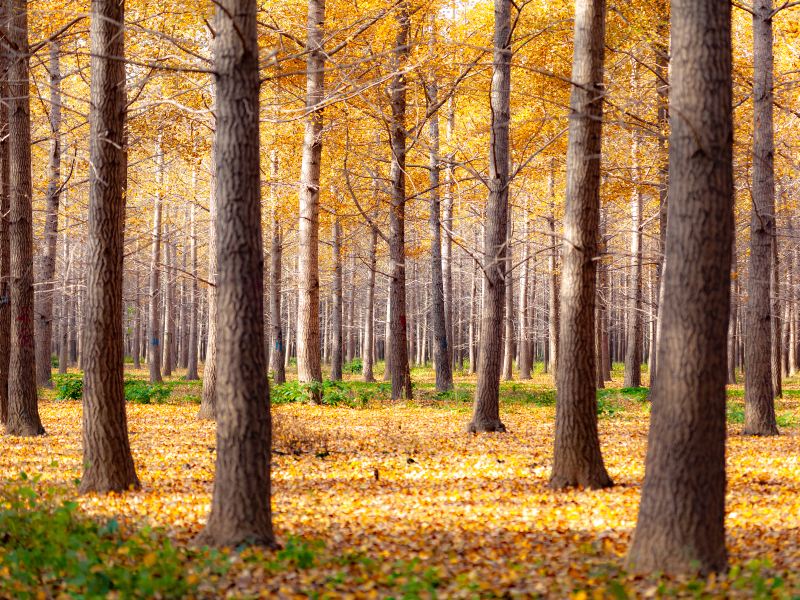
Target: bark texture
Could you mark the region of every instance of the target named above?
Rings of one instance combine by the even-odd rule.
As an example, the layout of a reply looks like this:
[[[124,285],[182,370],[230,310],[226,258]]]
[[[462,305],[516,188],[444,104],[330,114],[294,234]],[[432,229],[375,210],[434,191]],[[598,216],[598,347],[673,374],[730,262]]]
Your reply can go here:
[[[600,448],[597,423],[595,330],[596,261],[598,252],[600,169],[604,87],[603,72],[606,5],[604,0],[576,0],[575,35],[567,160],[567,178],[560,308],[560,333],[556,376],[557,392],[554,462],[550,484],[555,490],[572,487],[601,488],[613,485],[604,465]]]
[[[637,525],[628,559],[629,568],[642,573],[658,571],[670,574],[722,572],[727,566],[724,525],[726,419],[725,415],[726,339],[730,302],[730,271],[734,223],[733,208],[731,42],[731,4],[714,0],[672,0],[672,72],[669,215],[661,336],[658,351],[659,374],[652,392],[652,410],[645,476]]]
[[[8,418],[8,387],[11,334],[10,277],[11,270],[10,261],[10,189],[9,132],[9,119],[8,50],[4,44],[0,44],[0,425],[6,425]],[[8,2],[0,2],[0,27],[3,33],[7,34]]]
[[[161,246],[162,220],[162,197],[164,166],[164,157],[161,139],[159,137],[157,155],[157,181],[158,188],[156,196],[153,217],[149,301],[149,345],[147,355],[149,370],[149,382],[153,383],[162,381],[161,364],[162,353],[161,348],[161,339],[162,335],[161,320]]]
[[[9,122],[10,200],[9,225],[10,253],[10,343],[7,432],[12,435],[33,436],[45,434],[38,411],[38,400],[36,384],[34,327],[34,297],[31,156],[31,136],[29,82],[29,56],[27,2],[23,0],[11,0],[12,15],[9,24],[8,40],[13,49],[9,65]]]
[[[53,309],[58,231],[58,215],[61,187],[61,103],[60,44],[56,41],[50,43],[49,81],[50,85],[50,115],[51,137],[49,150],[48,183],[46,194],[46,213],[44,233],[44,253],[41,258],[40,278],[41,284],[39,291],[37,306],[37,316],[35,324],[35,334],[37,349],[36,365],[37,369],[37,384],[46,387],[52,387],[51,373]]]
[[[259,141],[259,88],[256,0],[219,0],[215,14],[216,30],[214,49],[217,98],[216,161],[217,218],[216,222],[217,288],[217,447],[216,470],[210,516],[200,540],[211,545],[236,547],[245,544],[275,546],[271,515],[270,464],[271,444],[271,423],[264,339],[263,308],[263,249],[260,202]]]
[[[390,323],[391,332],[390,341],[391,398],[396,399],[412,397],[412,387],[410,375],[406,303],[405,207],[406,201],[406,97],[407,85],[405,69],[410,51],[409,43],[410,19],[407,0],[402,0],[397,9],[396,15],[398,28],[393,51],[393,69],[395,73],[389,86],[391,108],[390,139],[392,153],[390,170],[391,198],[389,229],[391,274],[390,283],[391,312]]]
[[[491,94],[491,127],[489,157],[489,194],[486,212],[483,255],[484,285],[485,290],[480,329],[480,352],[478,360],[478,375],[472,420],[468,427],[468,431],[506,431],[499,414],[499,387],[503,355],[503,325],[506,284],[509,159],[510,86],[511,68],[511,0],[494,0],[494,43]]]
[[[341,226],[337,217],[334,224],[334,233],[332,245],[334,269],[333,280],[333,304],[331,324],[332,334],[331,380],[337,381],[342,379],[343,345],[343,288],[341,248]]]
[[[323,49],[325,4],[324,0],[308,0],[308,15],[306,109],[307,113],[303,143],[299,204],[298,247],[298,302],[297,325],[297,356],[298,380],[302,383],[309,384],[322,381],[319,312],[319,204],[323,117],[321,104],[323,99],[325,53]],[[316,387],[312,387],[312,400],[319,401],[319,394]]]
[[[632,157],[634,182],[636,187],[633,193],[630,204],[631,222],[630,267],[629,271],[627,341],[625,363],[624,386],[629,388],[641,386],[641,369],[643,349],[642,299],[643,295],[642,282],[642,215],[643,201],[642,192],[639,186],[639,161],[638,157],[639,143],[638,132],[633,132]],[[636,77],[634,74],[632,83],[635,90]]]
[[[91,75],[90,148],[89,212],[84,342],[83,438],[83,456],[84,470],[80,486],[80,492],[118,492],[140,487],[129,444],[123,376],[123,337],[122,308],[126,161],[125,134],[126,100],[124,63],[115,57],[124,57],[124,2],[120,0],[93,0],[91,4]]]
[[[754,52],[754,80],[753,91],[754,121],[752,183],[752,202],[748,275],[747,332],[745,339],[745,418],[743,435],[774,435],[778,433],[774,402],[775,393],[772,376],[772,313],[770,299],[773,245],[775,234],[775,206],[773,112],[773,63],[772,0],[758,0],[753,4]]]

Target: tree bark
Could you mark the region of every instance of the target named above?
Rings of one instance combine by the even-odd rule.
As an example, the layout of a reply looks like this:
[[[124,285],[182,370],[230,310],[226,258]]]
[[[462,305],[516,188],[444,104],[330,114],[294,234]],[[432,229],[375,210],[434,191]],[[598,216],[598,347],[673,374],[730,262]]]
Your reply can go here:
[[[34,296],[32,224],[31,137],[29,81],[29,55],[27,2],[23,0],[11,0],[12,15],[9,24],[8,41],[16,50],[11,57],[9,68],[9,132],[10,194],[9,229],[10,247],[10,288],[11,315],[7,431],[10,435],[27,436],[43,435],[44,431],[39,415],[36,382],[34,328]]]
[[[198,370],[198,323],[199,301],[198,270],[198,252],[196,206],[196,197],[190,207],[190,257],[191,279],[189,287],[190,304],[189,311],[189,329],[187,365],[186,379],[192,381],[199,379]]]
[[[778,435],[774,403],[775,393],[771,364],[772,346],[772,320],[770,296],[772,265],[772,246],[775,234],[773,107],[773,67],[772,0],[758,0],[753,4],[754,74],[753,98],[754,108],[751,230],[748,274],[747,333],[745,338],[745,412],[744,435]]]
[[[217,416],[217,316],[218,309],[217,297],[217,275],[218,271],[217,256],[217,236],[216,232],[217,212],[217,185],[215,179],[217,175],[217,150],[212,145],[211,160],[212,186],[209,201],[208,263],[208,279],[209,283],[207,295],[207,337],[204,370],[202,380],[202,392],[201,403],[198,413],[198,419],[216,420]]]
[[[782,328],[780,294],[780,271],[777,230],[777,218],[776,220],[776,232],[772,239],[771,248],[772,259],[771,264],[771,291],[770,295],[771,311],[771,336],[772,342],[771,361],[774,396],[782,399],[782,370],[783,356],[781,339],[782,333]]]
[[[174,281],[172,265],[174,254],[174,247],[172,241],[173,232],[169,224],[166,225],[164,235],[165,264],[164,277],[162,287],[164,300],[163,304],[164,316],[162,343],[162,374],[167,377],[171,376],[173,367],[174,321]]]
[[[343,321],[343,305],[341,243],[341,227],[338,217],[334,221],[332,246],[334,270],[333,279],[333,293],[332,338],[331,380],[338,381],[342,379]]]
[[[37,370],[37,384],[44,387],[52,387],[51,370],[54,287],[58,231],[58,216],[61,182],[61,137],[60,46],[58,41],[50,42],[50,63],[49,67],[51,112],[50,116],[51,136],[49,152],[49,177],[46,195],[46,216],[44,234],[45,247],[40,270],[41,286],[39,290],[37,316],[35,324],[35,336],[37,348],[36,366]]]
[[[518,356],[518,368],[521,380],[530,380],[533,366],[533,359],[531,349],[531,341],[532,333],[529,326],[529,311],[533,310],[533,306],[529,307],[528,299],[531,285],[532,273],[531,262],[533,258],[531,252],[531,244],[529,240],[531,235],[529,208],[526,204],[524,216],[524,240],[523,245],[524,253],[519,294],[518,319]]]
[[[307,114],[303,144],[300,190],[300,210],[298,230],[298,279],[297,354],[298,380],[302,383],[309,384],[322,381],[319,312],[319,197],[322,145],[324,78],[325,51],[323,47],[325,4],[324,0],[309,0],[308,13],[306,110]],[[320,399],[319,391],[312,386],[311,397],[317,403]]]
[[[440,143],[439,119],[438,112],[431,116],[429,127],[430,144],[429,159],[430,211],[429,221],[431,234],[431,317],[433,333],[433,358],[435,365],[436,389],[441,393],[453,388],[451,345],[451,333],[448,327],[445,300],[440,213]],[[428,105],[435,105],[438,101],[438,87],[435,78],[427,84]]]
[[[549,181],[550,213],[548,220],[551,247],[548,266],[549,274],[549,314],[548,318],[549,328],[549,369],[555,379],[557,370],[559,350],[560,310],[560,279],[558,269],[558,248],[559,244],[556,233],[555,208],[555,159],[551,159]]]
[[[575,36],[567,161],[567,179],[560,305],[561,317],[556,377],[557,385],[556,424],[554,461],[550,484],[555,490],[571,487],[601,488],[613,485],[602,460],[597,427],[595,332],[596,259],[598,255],[599,203],[604,84],[603,73],[606,0],[576,0]]]
[[[126,97],[124,56],[124,0],[92,0],[90,33],[91,47],[90,169],[86,293],[86,323],[84,331],[83,447],[84,470],[79,489],[83,492],[119,492],[140,487],[129,444],[124,389],[122,302],[127,148],[125,142]]]
[[[489,159],[489,193],[486,212],[483,260],[485,295],[481,318],[480,351],[478,362],[478,375],[472,420],[468,427],[468,431],[506,431],[499,414],[499,387],[503,345],[503,326],[508,238],[507,225],[508,220],[510,88],[511,68],[511,0],[494,0],[494,28],[492,77],[490,101],[491,113],[491,125]]]
[[[150,383],[162,382],[161,363],[161,337],[162,333],[160,313],[161,287],[161,240],[162,218],[162,202],[164,167],[164,156],[161,137],[159,136],[157,152],[157,190],[154,209],[150,275],[149,328],[149,342],[148,353],[149,379]]]
[[[672,70],[669,222],[661,336],[658,351],[659,374],[652,392],[652,408],[645,477],[637,525],[627,563],[637,573],[685,574],[718,572],[726,570],[725,530],[726,342],[730,302],[730,272],[734,226],[733,207],[731,41],[731,4],[714,0],[672,0]]]
[[[375,317],[374,313],[375,305],[375,289],[377,258],[376,254],[377,250],[378,231],[371,227],[371,233],[369,251],[369,278],[368,282],[364,342],[362,353],[363,357],[362,365],[363,367],[363,377],[365,382],[371,382],[375,381],[373,370],[375,357]]]
[[[8,392],[11,333],[10,278],[11,274],[10,253],[10,167],[9,144],[9,105],[10,101],[9,86],[9,52],[5,44],[0,44],[0,425],[7,426],[8,416]],[[0,31],[7,35],[8,31],[7,24],[9,15],[8,2],[0,2]]]
[[[506,261],[505,274],[505,279],[504,344],[502,374],[503,380],[509,381],[513,379],[514,343],[514,303],[513,276],[512,272],[513,264],[512,227],[512,210],[509,203],[507,219]]]
[[[270,476],[271,446],[271,424],[268,383],[264,347],[263,296],[263,249],[260,200],[259,143],[259,67],[255,0],[217,0],[214,56],[217,97],[216,161],[217,219],[217,345],[218,349],[217,382],[218,410],[216,471],[210,516],[200,539],[209,545],[231,547],[249,544],[276,546],[272,525]]]
[[[281,295],[283,235],[281,225],[275,217],[275,213],[273,210],[273,232],[270,256],[271,261],[270,276],[270,307],[273,349],[271,356],[273,379],[276,386],[285,383],[286,379],[284,362],[286,349],[284,343],[281,316]]]
[[[402,0],[396,10],[398,28],[393,51],[392,66],[394,73],[389,86],[389,92],[391,108],[390,137],[392,154],[390,171],[391,191],[391,203],[389,220],[391,277],[390,281],[391,313],[390,323],[391,331],[391,396],[393,400],[412,397],[412,388],[409,364],[406,301],[405,207],[406,199],[406,95],[407,85],[405,69],[410,52],[409,42],[410,20],[407,0]]]
[[[630,205],[631,213],[630,280],[628,295],[628,312],[627,345],[625,360],[624,386],[628,388],[641,387],[642,346],[643,342],[642,319],[642,217],[643,198],[639,182],[640,177],[639,158],[639,141],[638,132],[633,132],[632,151],[633,173],[635,189],[632,196]],[[631,82],[636,90],[636,74]]]

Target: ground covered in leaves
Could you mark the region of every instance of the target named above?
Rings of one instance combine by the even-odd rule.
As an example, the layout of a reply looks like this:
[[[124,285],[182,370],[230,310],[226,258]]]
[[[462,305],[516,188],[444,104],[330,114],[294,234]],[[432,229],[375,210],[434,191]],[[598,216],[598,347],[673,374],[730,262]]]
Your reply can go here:
[[[211,552],[188,545],[207,517],[213,480],[215,440],[214,424],[195,420],[199,386],[176,381],[152,403],[129,402],[128,411],[131,443],[143,489],[139,492],[108,496],[76,496],[75,481],[80,475],[80,401],[45,398],[40,408],[48,436],[36,439],[3,438],[0,442],[0,597],[39,597],[103,596],[110,590],[139,589],[143,597],[229,597],[432,598],[547,597],[562,598],[694,596],[703,597],[800,597],[800,393],[790,380],[785,397],[778,405],[783,435],[768,440],[740,437],[741,389],[730,390],[728,460],[728,543],[733,569],[729,575],[704,581],[630,577],[621,568],[635,522],[643,472],[649,410],[645,389],[600,391],[600,430],[606,465],[617,486],[607,491],[555,493],[546,487],[551,465],[555,397],[549,377],[540,375],[531,382],[503,383],[502,417],[510,433],[477,435],[467,434],[473,380],[460,376],[455,394],[437,395],[432,391],[430,371],[417,371],[417,401],[391,404],[385,384],[333,386],[331,405],[315,406],[293,401],[292,389],[278,391],[274,414],[273,492],[275,526],[282,551]],[[21,537],[52,536],[62,521],[68,532],[46,544],[47,548],[63,547],[58,557],[45,556],[44,544],[14,550]],[[47,567],[47,562],[73,555],[84,565]],[[37,561],[44,564],[34,576],[30,565]],[[31,516],[42,513],[40,526]]]

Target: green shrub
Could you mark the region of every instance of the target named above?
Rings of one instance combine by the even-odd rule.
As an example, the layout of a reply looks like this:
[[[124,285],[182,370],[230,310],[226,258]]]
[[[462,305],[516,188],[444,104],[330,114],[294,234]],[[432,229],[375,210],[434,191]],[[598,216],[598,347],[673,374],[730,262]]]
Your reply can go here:
[[[150,384],[144,381],[138,380],[126,380],[124,386],[125,400],[131,402],[138,404],[162,403],[170,396],[171,391],[170,387],[164,384]]]
[[[604,396],[599,396],[597,400],[597,415],[603,417],[612,417],[623,410],[622,407],[617,404],[612,400]]]
[[[70,373],[68,374],[62,374],[54,375],[53,379],[56,392],[56,400],[80,400],[82,397],[83,386],[82,375],[78,374]]]
[[[745,416],[744,413],[744,406],[741,404],[735,403],[731,403],[727,405],[727,419],[729,423],[734,424],[743,424]]]
[[[356,374],[361,374],[363,371],[363,364],[361,358],[354,358],[352,361],[348,362],[343,365],[343,373]]]
[[[20,480],[0,483],[0,597],[25,599],[41,597],[100,598],[111,596],[122,598],[181,598],[195,595],[199,585],[211,575],[224,573],[224,562],[217,553],[205,549],[195,550],[175,547],[161,532],[145,529],[128,536],[122,532],[116,520],[98,521],[80,514],[75,502],[59,500],[55,490],[45,490],[40,496],[36,478],[31,482],[23,473]]]

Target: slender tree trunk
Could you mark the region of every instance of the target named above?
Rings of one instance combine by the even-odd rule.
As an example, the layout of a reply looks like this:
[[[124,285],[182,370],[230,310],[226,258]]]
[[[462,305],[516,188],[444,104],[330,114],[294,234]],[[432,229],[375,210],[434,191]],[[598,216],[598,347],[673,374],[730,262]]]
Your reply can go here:
[[[257,6],[255,0],[218,0],[215,18],[217,31],[214,47],[217,95],[216,180],[218,207],[216,226],[217,282],[218,409],[216,470],[210,516],[200,539],[209,545],[231,547],[247,544],[276,546],[272,527],[270,470],[271,448],[271,423],[263,325],[263,245],[261,221],[259,154],[259,122],[259,68],[256,23]]]
[[[404,70],[410,53],[409,41],[410,19],[407,0],[402,0],[395,10],[398,28],[393,51],[393,75],[389,87],[391,110],[390,137],[392,154],[390,171],[391,189],[391,204],[389,220],[389,228],[391,275],[390,286],[391,308],[391,363],[392,399],[413,398],[409,364],[406,301],[405,207],[406,199],[406,96],[407,82]]]
[[[532,273],[531,263],[532,259],[530,238],[531,234],[529,212],[529,206],[526,206],[524,216],[524,240],[523,245],[524,253],[519,294],[518,319],[518,352],[519,356],[518,367],[520,374],[520,379],[527,380],[531,378],[532,363],[531,340],[531,331],[529,325],[529,312],[533,310],[533,306],[529,307],[528,299],[531,285]]]
[[[297,351],[298,381],[306,384],[322,381],[319,312],[319,197],[322,144],[324,77],[325,51],[323,47],[325,4],[324,0],[308,0],[307,70],[306,105],[307,116],[303,144],[300,190],[300,203],[298,251],[298,282]],[[319,392],[313,387],[312,398],[316,403],[320,400]]]
[[[50,42],[50,63],[49,67],[51,112],[50,116],[51,136],[49,152],[49,178],[46,196],[46,216],[44,234],[45,247],[40,270],[41,286],[39,290],[35,335],[37,350],[36,364],[37,370],[37,384],[44,387],[52,387],[51,374],[52,340],[54,288],[58,231],[58,216],[61,182],[61,135],[60,46],[58,41]]]
[[[632,196],[630,206],[631,210],[630,283],[628,295],[628,313],[627,346],[625,360],[624,386],[629,388],[641,387],[641,373],[643,336],[642,325],[642,213],[643,199],[639,182],[640,174],[638,153],[639,149],[639,142],[638,133],[633,132],[632,157],[635,189]],[[633,88],[636,88],[634,75]]]
[[[174,319],[174,281],[172,265],[174,252],[173,251],[172,236],[173,232],[168,223],[165,229],[165,241],[164,245],[165,253],[165,275],[162,288],[164,301],[163,306],[164,313],[162,355],[162,374],[167,377],[171,376],[173,367]]]
[[[511,0],[494,0],[494,30],[492,79],[490,100],[491,110],[491,124],[489,162],[489,193],[486,212],[483,260],[485,295],[481,319],[481,335],[477,382],[472,421],[468,426],[468,431],[506,431],[499,414],[499,389],[503,344],[503,327],[508,236],[507,225],[508,216],[510,91],[511,63]]]
[[[334,221],[332,246],[334,267],[333,282],[333,307],[332,326],[333,342],[331,366],[331,380],[338,381],[342,379],[343,321],[343,283],[341,249],[341,227],[338,217]]]
[[[445,312],[445,331],[452,362],[454,362],[455,338],[454,309],[452,264],[453,260],[452,240],[453,228],[453,210],[455,190],[455,169],[454,160],[455,156],[451,149],[455,126],[455,93],[449,98],[446,131],[446,141],[449,153],[446,160],[445,179],[445,192],[443,200],[443,210],[442,221],[445,231],[444,242],[442,248],[443,278],[443,297]],[[452,383],[452,367],[451,369],[451,385]]]
[[[356,355],[356,336],[355,317],[356,295],[356,258],[355,254],[351,252],[350,257],[348,307],[347,321],[345,330],[346,350],[345,363],[350,364]]]
[[[284,343],[281,316],[281,294],[283,238],[282,229],[273,212],[273,233],[270,256],[271,260],[270,279],[270,307],[273,349],[271,357],[274,384],[279,385],[285,383],[286,379],[284,362],[286,349]]]
[[[558,249],[559,243],[556,235],[555,214],[555,159],[551,159],[549,178],[550,213],[548,221],[551,249],[549,256],[549,315],[548,319],[549,327],[549,369],[555,378],[557,369],[559,350],[560,316],[560,279],[558,269]]]
[[[375,301],[375,288],[377,259],[376,255],[378,234],[376,230],[372,227],[369,250],[369,278],[368,283],[365,326],[364,343],[362,352],[363,356],[363,377],[365,382],[371,382],[375,381],[373,372],[375,353],[375,321],[374,317]]]
[[[59,326],[59,374],[66,374],[69,364],[69,345],[70,340],[69,331],[70,316],[72,309],[70,282],[71,276],[73,252],[70,246],[68,232],[70,225],[69,218],[66,218],[62,235],[62,260],[63,264],[62,279],[61,312]],[[67,199],[65,194],[65,209],[67,205]]]
[[[429,128],[430,143],[429,162],[430,208],[431,252],[431,315],[433,334],[433,358],[435,365],[436,389],[441,392],[447,391],[453,388],[451,346],[451,332],[448,328],[443,272],[442,241],[440,217],[440,198],[439,194],[440,178],[440,143],[439,118],[437,113],[431,116]],[[428,104],[435,105],[438,101],[438,86],[434,78],[427,86]]]
[[[556,425],[554,461],[550,484],[554,489],[573,487],[600,488],[612,485],[601,455],[597,426],[595,335],[594,336],[596,268],[598,249],[600,171],[604,88],[603,77],[606,0],[576,0],[574,57],[573,61],[569,137],[567,156],[567,181],[560,308],[561,316],[556,380],[557,386]]]
[[[775,232],[773,108],[773,67],[772,0],[757,0],[753,5],[754,51],[754,78],[753,95],[754,111],[752,185],[752,202],[749,264],[748,271],[747,334],[745,338],[745,419],[743,435],[778,435],[774,402],[775,392],[771,366],[772,344],[772,320],[770,296],[773,244]]]
[[[387,290],[386,310],[384,332],[384,381],[391,381],[391,365],[392,357],[391,352],[392,348],[391,335],[392,337],[391,324],[391,291]]]
[[[187,372],[186,379],[192,381],[199,379],[198,370],[198,324],[199,302],[198,269],[198,252],[196,206],[196,195],[190,207],[190,257],[191,279],[189,287],[190,304],[189,313],[189,331],[187,365]]]
[[[477,260],[473,260],[473,268],[471,280],[468,322],[468,348],[469,374],[473,374],[477,372],[476,337],[476,333],[475,329],[477,298],[478,291],[477,286],[479,266]]]
[[[736,349],[738,340],[737,335],[738,307],[739,285],[739,280],[737,276],[732,282],[732,291],[731,296],[727,354],[727,383],[733,385],[737,384],[736,371]],[[732,256],[732,265],[734,273],[738,271],[736,255],[736,248],[734,242]]]
[[[637,525],[628,559],[628,567],[640,573],[692,574],[725,571],[727,564],[725,537],[726,340],[730,303],[730,272],[734,226],[733,205],[731,43],[731,4],[715,0],[672,0],[672,71],[669,224],[661,336],[658,351],[659,374],[652,392],[652,408],[644,484]]]
[[[34,294],[33,261],[30,100],[29,91],[29,56],[27,2],[23,0],[10,0],[12,13],[9,28],[8,43],[17,50],[12,53],[9,69],[9,135],[10,191],[9,233],[10,243],[10,294],[11,310],[9,375],[7,432],[12,435],[33,436],[45,434],[39,415],[36,382],[34,328]]]
[[[162,382],[161,365],[161,329],[160,310],[161,288],[161,239],[162,217],[162,202],[164,167],[164,156],[161,138],[159,137],[157,153],[157,183],[158,187],[155,200],[151,254],[149,320],[149,344],[148,355],[149,377],[150,383]]]
[[[91,42],[90,169],[86,294],[85,312],[88,316],[84,330],[83,453],[84,470],[80,486],[80,492],[119,492],[140,487],[129,444],[123,379],[123,339],[122,308],[125,204],[125,181],[127,174],[125,64],[117,58],[124,57],[124,0],[91,0]]]
[[[134,369],[141,369],[141,359],[140,355],[141,345],[141,303],[140,294],[141,283],[140,272],[138,264],[138,258],[140,250],[138,239],[136,245],[136,251],[134,257],[136,264],[134,268],[134,283],[135,287],[134,294],[133,327],[132,359]],[[62,297],[66,290],[66,282],[63,287]],[[60,372],[61,361],[59,359],[59,370]]]

